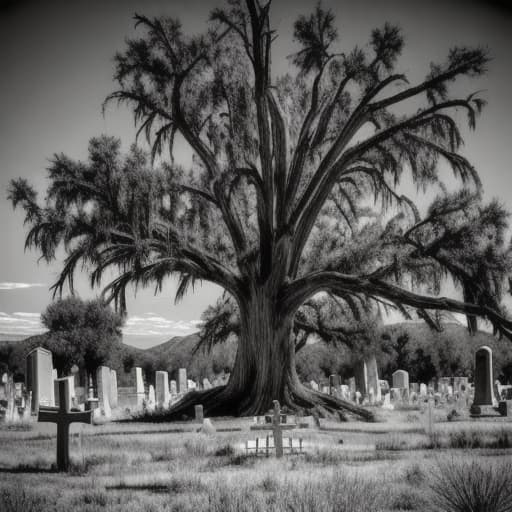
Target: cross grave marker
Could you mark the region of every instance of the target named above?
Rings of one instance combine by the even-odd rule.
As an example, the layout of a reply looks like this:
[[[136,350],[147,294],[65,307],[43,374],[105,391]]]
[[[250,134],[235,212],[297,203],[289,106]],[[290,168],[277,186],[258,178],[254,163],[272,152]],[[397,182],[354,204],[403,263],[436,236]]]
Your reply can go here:
[[[69,380],[65,378],[57,380],[59,387],[59,407],[51,407],[39,406],[38,422],[49,422],[57,424],[57,466],[59,471],[67,471],[69,467],[69,427],[71,423],[78,422],[91,424],[91,411],[83,412],[70,412],[69,403]]]

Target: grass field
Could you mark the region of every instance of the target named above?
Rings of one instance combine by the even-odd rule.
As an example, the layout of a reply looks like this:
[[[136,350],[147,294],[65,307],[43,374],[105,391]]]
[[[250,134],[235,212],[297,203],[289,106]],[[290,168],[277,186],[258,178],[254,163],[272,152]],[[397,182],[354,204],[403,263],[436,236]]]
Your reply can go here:
[[[282,459],[246,456],[245,440],[266,436],[264,432],[249,431],[250,419],[213,421],[220,432],[208,436],[195,431],[199,425],[190,423],[155,424],[143,423],[112,423],[98,426],[72,425],[70,446],[72,466],[68,475],[54,471],[55,451],[55,425],[35,424],[30,429],[0,430],[0,508],[1,512],[66,511],[280,511],[334,511],[345,512],[419,510],[445,511],[483,510],[497,512],[512,511],[512,467],[508,461],[512,459],[512,424],[500,422],[437,422],[433,431],[426,435],[420,412],[393,411],[380,423],[323,423],[324,431],[312,428],[294,430],[292,436],[304,438],[305,453],[286,456]],[[449,486],[465,486],[465,494],[475,501],[491,493],[504,493],[503,502],[478,509],[461,508],[445,498],[459,493]]]

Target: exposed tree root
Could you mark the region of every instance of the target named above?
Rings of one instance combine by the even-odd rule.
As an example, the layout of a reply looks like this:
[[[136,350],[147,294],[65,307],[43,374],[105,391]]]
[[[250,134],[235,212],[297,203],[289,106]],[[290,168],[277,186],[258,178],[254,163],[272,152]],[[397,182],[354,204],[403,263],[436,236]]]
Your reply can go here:
[[[232,391],[225,385],[206,390],[190,392],[181,400],[166,411],[157,411],[149,413],[137,418],[138,421],[163,422],[187,420],[195,417],[194,406],[203,405],[204,417],[235,416],[250,416],[267,412],[271,408],[272,398],[269,399],[269,405],[265,410],[255,411],[246,407],[247,402],[246,398]],[[343,421],[347,420],[347,414],[366,421],[374,421],[375,417],[373,413],[364,408],[343,400],[315,391],[302,387],[287,393],[281,398],[281,405],[284,411],[306,415],[312,415],[323,418],[336,417]]]

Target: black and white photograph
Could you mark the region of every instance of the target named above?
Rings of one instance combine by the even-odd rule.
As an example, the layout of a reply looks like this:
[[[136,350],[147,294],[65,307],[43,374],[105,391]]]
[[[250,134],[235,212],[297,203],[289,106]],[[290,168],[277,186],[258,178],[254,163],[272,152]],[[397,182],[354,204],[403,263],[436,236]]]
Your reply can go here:
[[[0,512],[512,512],[512,5],[503,0],[0,0],[0,486]]]

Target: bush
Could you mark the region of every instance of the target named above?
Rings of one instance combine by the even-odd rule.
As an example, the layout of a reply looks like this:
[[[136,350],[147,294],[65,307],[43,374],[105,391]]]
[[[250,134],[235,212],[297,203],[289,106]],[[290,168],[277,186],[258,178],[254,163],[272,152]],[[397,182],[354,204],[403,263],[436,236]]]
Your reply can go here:
[[[434,504],[443,512],[512,512],[512,462],[506,462],[496,463],[488,462],[484,464],[480,461],[457,461],[453,459],[438,461],[437,470],[432,471],[429,486],[432,492]]]

